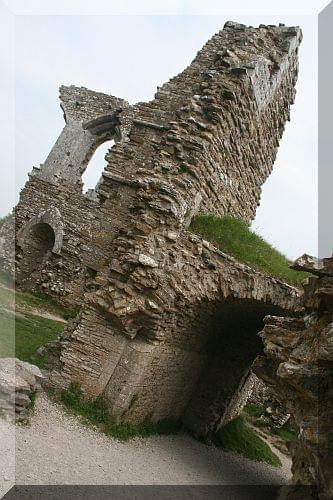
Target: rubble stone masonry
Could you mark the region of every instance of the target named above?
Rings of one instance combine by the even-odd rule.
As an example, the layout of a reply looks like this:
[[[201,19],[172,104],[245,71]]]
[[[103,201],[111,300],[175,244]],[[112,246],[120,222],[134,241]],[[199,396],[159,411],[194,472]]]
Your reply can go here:
[[[25,289],[40,289],[61,303],[79,308],[78,316],[62,334],[59,369],[52,373],[52,382],[63,386],[75,379],[91,395],[105,394],[113,412],[120,420],[138,421],[149,415],[156,420],[167,417],[180,418],[195,434],[209,434],[232,417],[247,393],[247,379],[251,364],[262,348],[257,335],[265,315],[294,311],[297,292],[294,288],[237,262],[187,230],[193,216],[198,212],[239,217],[249,222],[254,218],[263,184],[271,172],[290,107],[294,100],[298,66],[298,49],[302,36],[300,29],[281,26],[262,26],[254,28],[230,22],[204,45],[188,68],[158,89],[153,100],[131,106],[124,100],[78,87],[61,87],[60,94],[66,125],[45,163],[32,171],[15,210],[16,240],[16,286]],[[106,166],[95,190],[83,193],[82,176],[96,148],[110,138],[117,142],[106,156]],[[9,254],[5,239],[10,224],[9,220],[1,229],[2,257],[8,268]]]
[[[320,260],[305,255],[294,263],[295,269],[308,271],[314,275],[304,284],[302,297],[303,313],[299,318],[268,316],[265,320],[265,326],[261,333],[265,347],[264,356],[259,356],[254,365],[255,372],[273,389],[286,410],[291,414],[298,437],[292,448],[293,465],[292,469],[295,488],[288,492],[288,498],[319,498],[324,500],[333,498],[333,435],[332,431],[333,413],[333,257]],[[317,492],[313,491],[313,496],[307,491],[308,497],[297,492],[297,485],[316,486]]]

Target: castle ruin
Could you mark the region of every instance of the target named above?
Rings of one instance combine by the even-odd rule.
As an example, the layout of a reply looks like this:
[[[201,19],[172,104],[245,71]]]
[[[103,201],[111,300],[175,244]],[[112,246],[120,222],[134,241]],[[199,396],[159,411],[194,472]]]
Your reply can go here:
[[[64,386],[76,380],[89,395],[104,395],[109,401],[113,414],[120,419],[137,422],[149,415],[155,420],[172,417],[179,419],[196,435],[208,435],[235,415],[247,394],[250,366],[263,349],[258,334],[266,315],[291,314],[295,309],[296,289],[238,262],[188,230],[192,218],[198,213],[235,216],[249,222],[254,218],[263,184],[271,172],[295,92],[298,69],[298,49],[302,36],[299,28],[280,26],[262,26],[255,28],[229,22],[208,41],[185,70],[158,89],[153,100],[131,106],[122,99],[73,86],[60,88],[60,98],[66,125],[43,165],[33,169],[15,210],[15,257],[17,286],[22,289],[40,289],[62,304],[79,308],[77,318],[68,324],[60,340],[59,366],[50,377],[54,384]],[[116,142],[106,156],[106,166],[95,190],[83,193],[82,176],[97,146],[111,139]],[[11,221],[3,225],[0,236],[2,259],[8,260],[6,237]]]

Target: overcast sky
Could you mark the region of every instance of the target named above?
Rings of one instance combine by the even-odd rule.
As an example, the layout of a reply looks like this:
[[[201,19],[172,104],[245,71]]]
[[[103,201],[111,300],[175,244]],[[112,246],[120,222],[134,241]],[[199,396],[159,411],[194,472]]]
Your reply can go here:
[[[291,259],[304,253],[317,254],[317,65],[316,16],[287,15],[244,16],[214,15],[144,16],[56,16],[24,15],[15,17],[15,67],[11,68],[11,55],[1,55],[1,62],[10,77],[10,69],[14,69],[15,85],[15,180],[14,199],[7,182],[0,184],[0,216],[8,213],[27,180],[27,175],[33,166],[43,162],[63,127],[63,119],[58,100],[58,87],[62,84],[83,86],[127,99],[131,103],[152,99],[156,88],[186,67],[204,43],[230,19],[255,26],[261,23],[272,24],[300,25],[305,33],[300,53],[300,71],[295,104],[292,108],[291,121],[286,127],[272,175],[263,187],[262,200],[252,227]],[[105,149],[100,147],[88,169],[85,181],[94,183],[104,165]],[[2,123],[2,134],[9,137],[12,131],[8,123]],[[3,161],[4,169],[8,171],[12,158],[4,156]],[[1,92],[10,93],[10,89],[0,82]]]

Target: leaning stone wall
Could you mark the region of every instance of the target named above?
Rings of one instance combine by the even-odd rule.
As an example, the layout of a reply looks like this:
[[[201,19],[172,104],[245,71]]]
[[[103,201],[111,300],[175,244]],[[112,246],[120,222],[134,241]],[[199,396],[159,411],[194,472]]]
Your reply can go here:
[[[213,245],[185,232],[174,241],[165,239],[160,247],[164,260],[163,266],[154,267],[154,260],[147,260],[145,265],[137,265],[125,282],[119,282],[117,288],[111,285],[110,278],[100,274],[97,279],[100,289],[86,296],[86,306],[79,319],[63,336],[61,383],[77,380],[89,394],[105,393],[115,415],[136,422],[151,414],[155,420],[168,417],[181,417],[187,409],[186,425],[199,434],[205,434],[223,422],[220,417],[226,410],[232,415],[231,406],[238,404],[235,393],[240,395],[254,358],[261,352],[257,334],[261,327],[261,320],[268,312],[294,310],[297,291],[292,287],[255,271],[217,250]],[[226,353],[226,348],[236,336],[233,348]],[[198,391],[204,394],[204,405],[202,395],[191,400]],[[221,370],[221,360],[224,356],[225,360]],[[60,375],[53,373],[54,380]]]
[[[116,205],[111,213],[103,207],[96,192],[83,193],[82,175],[92,154],[99,144],[111,138],[125,141],[132,116],[126,101],[82,88],[72,86],[60,88],[61,105],[64,111],[66,124],[62,133],[43,165],[34,168],[27,183],[20,196],[20,201],[14,212],[16,241],[16,282],[19,287],[30,289],[40,289],[65,305],[77,305],[82,302],[84,291],[93,289],[92,279],[98,271],[109,259],[108,248],[118,222],[122,224],[130,212],[122,207],[129,205],[126,186],[122,194],[122,205]],[[54,248],[40,266],[34,260],[34,249],[28,233],[36,223],[46,221],[56,233],[56,226],[61,225],[62,243],[57,252]],[[9,221],[1,230],[5,241],[12,229]],[[48,214],[56,209],[60,220],[53,220]],[[2,253],[8,256],[8,251],[3,243]]]
[[[224,413],[231,414],[246,380],[250,361],[246,359],[234,382],[229,379],[225,393],[218,392],[219,381],[226,376],[219,369],[218,359],[212,358],[211,345],[217,334],[215,325],[205,329],[206,318],[215,316],[231,302],[241,314],[250,305],[254,324],[246,331],[251,339],[251,357],[256,354],[254,330],[266,313],[294,309],[295,289],[247,268],[185,231],[197,211],[237,216],[249,222],[254,217],[262,185],[270,173],[294,96],[298,67],[298,48],[302,35],[298,28],[264,26],[253,28],[230,22],[202,48],[188,68],[160,88],[152,101],[131,106],[121,100],[74,87],[62,88],[61,93],[66,120],[65,129],[42,167],[33,171],[16,210],[18,284],[22,283],[31,259],[19,237],[22,233],[29,248],[29,225],[35,220],[48,220],[43,212],[55,207],[59,211],[63,233],[60,254],[55,247],[34,271],[33,280],[64,302],[82,302],[77,320],[69,326],[62,337],[61,370],[52,377],[62,383],[77,379],[89,394],[106,394],[116,416],[136,421],[152,412],[155,419],[188,413],[187,421],[197,433],[205,433],[218,426]],[[98,144],[112,137],[118,141],[106,156],[107,164],[96,190],[88,196],[82,194],[82,174],[93,151]],[[199,392],[203,393],[213,378],[216,388],[205,402],[207,413],[203,415],[197,403]],[[222,356],[226,339],[222,326],[218,344]],[[224,317],[225,330],[232,328]],[[88,287],[85,283],[87,270],[90,278]],[[243,326],[234,324],[240,335]],[[201,378],[207,372],[206,381]]]
[[[42,282],[46,291],[69,303],[82,296],[86,263],[85,253],[115,256],[122,247],[117,243],[109,246],[110,239],[124,236],[128,239],[126,253],[130,253],[129,242],[145,246],[144,240],[151,232],[162,233],[188,225],[194,213],[199,210],[220,215],[230,214],[248,220],[254,217],[262,185],[271,171],[278,146],[295,92],[294,87],[297,76],[297,54],[302,32],[297,28],[271,27],[251,28],[228,22],[203,48],[187,69],[158,89],[154,100],[131,107],[124,100],[76,87],[62,87],[60,95],[66,121],[65,128],[44,164],[33,170],[16,211],[16,233],[47,208],[58,207],[63,221],[66,247],[75,246],[67,251],[62,274],[57,271],[53,257],[32,276],[38,287]],[[112,137],[118,141],[107,156],[108,164],[94,193],[83,197],[81,177],[93,152],[99,144]],[[19,249],[17,284],[21,283],[20,272],[25,274],[24,265],[20,268],[20,253]],[[101,263],[87,267],[99,270]],[[155,244],[148,241],[150,252]],[[102,226],[100,231],[93,220]],[[109,232],[106,238],[101,233]]]
[[[271,171],[285,123],[289,116],[289,108],[294,99],[298,66],[297,55],[301,34],[300,29],[277,27],[255,29],[229,23],[206,44],[188,68],[158,90],[153,101],[136,105],[137,112],[129,135],[130,141],[119,144],[112,149],[100,193],[107,196],[115,192],[118,183],[128,183],[137,187],[139,196],[144,204],[146,217],[153,226],[160,226],[160,218],[168,218],[167,224],[186,224],[191,214],[201,206],[200,210],[220,215],[231,214],[249,221],[254,217],[260,196],[261,187]]]

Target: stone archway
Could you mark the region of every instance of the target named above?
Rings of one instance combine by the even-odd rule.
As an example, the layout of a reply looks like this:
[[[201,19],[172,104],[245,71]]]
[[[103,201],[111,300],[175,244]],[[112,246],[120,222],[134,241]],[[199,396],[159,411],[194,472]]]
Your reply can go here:
[[[258,335],[264,324],[263,320],[266,315],[284,313],[283,309],[275,305],[251,299],[233,299],[206,305],[198,310],[198,320],[195,335],[202,338],[200,352],[202,360],[200,373],[195,377],[196,381],[193,385],[192,394],[181,418],[186,427],[196,434],[206,436],[214,432],[237,415],[247,399],[252,386],[251,367],[256,357],[263,352],[262,343]]]
[[[20,260],[20,270],[19,275],[24,274],[24,278],[20,275],[20,282],[26,286],[32,284],[32,286],[35,279],[35,273],[38,272],[41,267],[50,256],[54,247],[55,241],[55,233],[53,229],[48,223],[41,222],[32,226],[26,234],[24,238],[21,242],[22,256]]]
[[[190,431],[199,436],[208,436],[237,415],[245,402],[251,389],[252,378],[250,376],[252,363],[263,350],[258,333],[263,327],[263,320],[266,315],[284,313],[284,308],[267,301],[237,297],[228,299],[204,299],[187,305],[187,308],[177,312],[173,318],[164,316],[168,324],[164,340],[157,344],[152,344],[146,339],[139,336],[132,340],[122,349],[119,342],[118,349],[123,351],[104,390],[105,397],[110,400],[113,414],[126,421],[139,422],[150,414],[155,421],[165,418],[175,418],[181,421]]]
[[[19,286],[24,288],[34,286],[36,280],[41,268],[53,253],[60,254],[63,236],[63,226],[60,213],[58,209],[54,208],[44,212],[33,218],[18,232],[17,239],[19,265],[16,271],[16,281]]]
[[[109,402],[114,417],[131,422],[139,422],[149,415],[156,421],[166,418],[182,419],[185,425],[195,434],[206,435],[213,432],[235,415],[246,395],[251,364],[262,351],[262,346],[257,334],[263,327],[263,320],[266,315],[277,315],[296,310],[295,299],[298,295],[297,290],[288,285],[237,262],[205,241],[205,251],[198,255],[198,251],[203,245],[202,239],[186,233],[177,240],[179,258],[176,266],[170,251],[161,268],[153,267],[148,259],[149,265],[137,265],[125,282],[112,280],[112,288],[88,295],[78,324],[72,325],[66,333],[67,341],[61,355],[62,364],[60,377],[55,382],[74,380],[80,383],[85,391],[91,396],[104,395]]]

